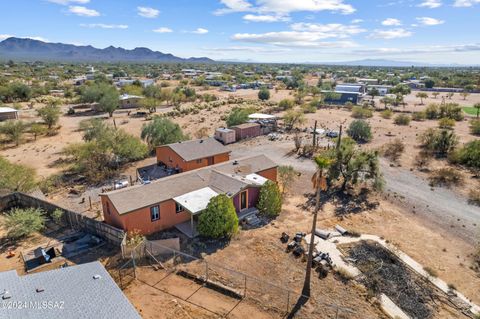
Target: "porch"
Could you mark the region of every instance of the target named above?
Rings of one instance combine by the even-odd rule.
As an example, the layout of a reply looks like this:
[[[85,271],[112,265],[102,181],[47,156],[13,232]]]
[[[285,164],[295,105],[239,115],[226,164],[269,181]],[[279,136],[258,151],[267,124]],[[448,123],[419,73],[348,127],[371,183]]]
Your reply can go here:
[[[193,220],[193,224],[191,220],[175,225],[175,228],[184,234],[189,238],[193,238],[198,236],[199,234],[197,230],[197,222]]]

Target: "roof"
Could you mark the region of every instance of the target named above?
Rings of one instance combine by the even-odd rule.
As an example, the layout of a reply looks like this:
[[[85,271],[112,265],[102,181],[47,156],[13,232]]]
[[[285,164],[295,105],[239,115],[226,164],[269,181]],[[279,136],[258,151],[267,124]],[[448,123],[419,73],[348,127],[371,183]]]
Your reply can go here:
[[[273,115],[258,113],[253,113],[255,114],[250,114],[249,117],[251,119],[276,119],[277,117]]]
[[[15,270],[0,273],[0,295],[6,290],[10,298],[1,301],[16,303],[20,302],[31,306],[21,309],[2,309],[2,318],[16,319],[59,318],[141,318],[137,312],[99,261],[63,268],[22,276],[18,276]],[[37,308],[32,307],[43,302],[51,302],[51,307]],[[37,289],[44,290],[37,293]],[[93,278],[98,275],[98,279]]]
[[[258,127],[261,125],[257,123],[243,123],[245,124],[241,124],[234,126],[230,127],[233,129],[237,128],[238,129],[245,129],[253,127]]]
[[[0,107],[0,113],[4,113],[19,112],[19,111],[13,108],[7,107]]]
[[[119,97],[120,100],[135,99],[142,99],[145,97],[140,96],[125,94],[124,94]]]
[[[174,175],[157,180],[149,184],[138,185],[102,194],[100,196],[107,196],[119,214],[125,214],[138,209],[151,206],[176,197],[207,187],[211,188],[218,193],[224,193],[235,192],[242,187],[253,183],[247,180],[243,181],[233,180],[227,175],[244,176],[277,167],[275,163],[263,154],[221,163]]]
[[[206,209],[207,206],[211,199],[219,194],[209,187],[206,187],[174,198],[172,199],[193,214],[199,213]]]
[[[165,145],[161,147],[165,146],[169,147],[176,153],[186,161],[190,161],[198,159],[231,152],[225,146],[213,138],[209,138],[205,139],[194,140],[188,141]]]
[[[234,130],[226,128],[217,128],[216,131],[219,132],[229,133],[230,132],[234,132]]]

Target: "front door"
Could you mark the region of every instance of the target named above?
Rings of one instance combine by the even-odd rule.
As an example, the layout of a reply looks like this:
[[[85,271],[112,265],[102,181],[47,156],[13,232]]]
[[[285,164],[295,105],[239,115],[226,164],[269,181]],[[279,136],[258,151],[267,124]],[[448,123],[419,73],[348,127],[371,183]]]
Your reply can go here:
[[[214,157],[208,157],[208,164],[209,166],[214,164]]]
[[[240,210],[243,210],[248,208],[247,199],[247,191],[245,191],[240,194]]]

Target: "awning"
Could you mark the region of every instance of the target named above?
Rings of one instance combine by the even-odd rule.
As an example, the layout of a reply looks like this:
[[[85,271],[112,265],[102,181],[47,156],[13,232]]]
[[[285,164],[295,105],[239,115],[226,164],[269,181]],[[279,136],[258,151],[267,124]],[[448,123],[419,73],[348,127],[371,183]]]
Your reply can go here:
[[[211,198],[216,197],[214,196],[220,195],[209,187],[207,187],[191,192],[176,197],[172,199],[179,204],[191,213],[195,215],[205,210]]]

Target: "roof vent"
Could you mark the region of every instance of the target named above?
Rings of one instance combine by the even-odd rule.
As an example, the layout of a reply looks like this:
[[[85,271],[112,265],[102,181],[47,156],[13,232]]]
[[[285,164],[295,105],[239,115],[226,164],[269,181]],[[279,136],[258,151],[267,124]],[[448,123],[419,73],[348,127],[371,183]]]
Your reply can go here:
[[[44,292],[45,289],[40,287],[38,287],[37,289],[36,287],[36,291],[37,293]]]
[[[93,276],[94,281],[95,280],[98,280],[102,278],[100,275],[97,274]]]
[[[233,163],[233,165],[238,165],[239,164],[237,160],[236,159]]]
[[[204,141],[203,139],[198,142],[202,143],[204,142]]]

